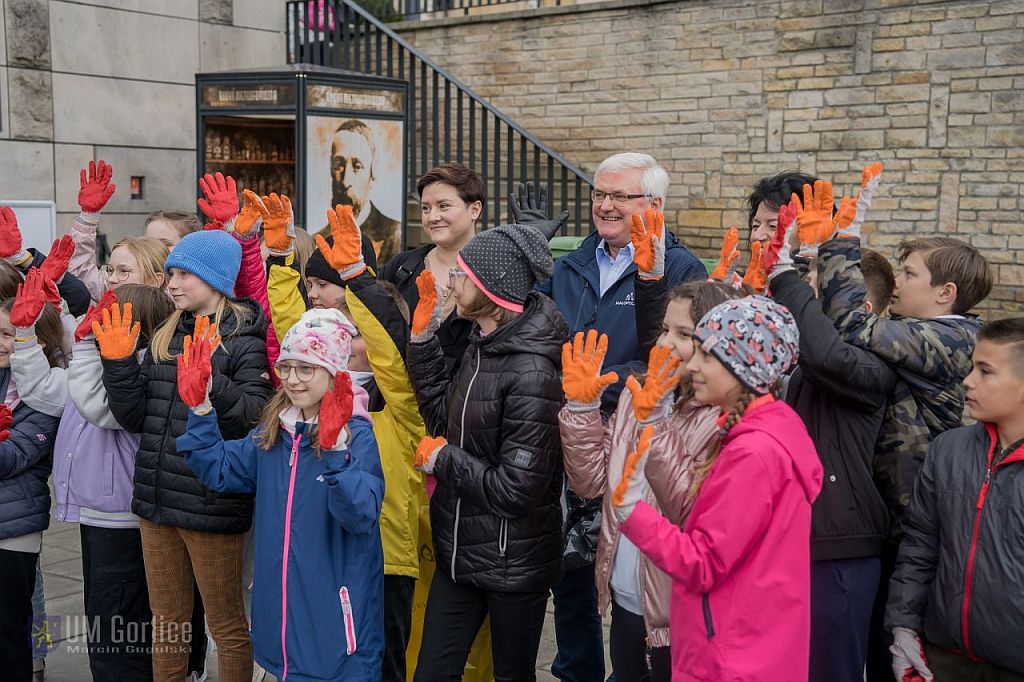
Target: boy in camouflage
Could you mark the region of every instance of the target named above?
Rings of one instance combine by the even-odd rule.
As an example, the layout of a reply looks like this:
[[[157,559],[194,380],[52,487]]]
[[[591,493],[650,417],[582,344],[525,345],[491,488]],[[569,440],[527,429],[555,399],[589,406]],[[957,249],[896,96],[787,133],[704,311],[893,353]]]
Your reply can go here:
[[[991,266],[978,251],[965,242],[947,237],[916,238],[901,244],[896,256],[900,266],[890,308],[891,318],[865,308],[867,292],[861,272],[860,227],[880,177],[881,164],[865,168],[862,186],[856,201],[856,217],[845,226],[839,225],[836,237],[822,244],[818,253],[819,284],[823,308],[849,343],[873,352],[896,370],[898,381],[887,405],[874,461],[875,478],[891,515],[890,538],[883,559],[882,581],[878,597],[868,661],[868,680],[890,674],[887,636],[880,624],[901,533],[901,519],[913,493],[914,483],[930,443],[938,434],[962,424],[964,404],[963,380],[971,370],[971,357],[981,322],[967,313],[988,295],[992,286]]]

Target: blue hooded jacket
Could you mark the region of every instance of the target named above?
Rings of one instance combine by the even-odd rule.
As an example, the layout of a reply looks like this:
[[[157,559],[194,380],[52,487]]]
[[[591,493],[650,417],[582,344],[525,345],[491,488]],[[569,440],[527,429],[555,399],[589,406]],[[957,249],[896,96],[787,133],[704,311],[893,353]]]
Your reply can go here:
[[[265,452],[254,442],[255,431],[241,440],[223,442],[214,412],[201,416],[189,413],[186,433],[176,439],[177,448],[204,485],[216,492],[255,492],[255,564],[251,632],[255,661],[278,678],[289,682],[380,681],[383,644],[383,555],[378,521],[384,493],[384,479],[377,445],[369,420],[357,416],[348,421],[352,436],[347,450],[321,451],[319,459],[310,443],[307,423],[296,422],[295,438],[283,427],[277,445]]]

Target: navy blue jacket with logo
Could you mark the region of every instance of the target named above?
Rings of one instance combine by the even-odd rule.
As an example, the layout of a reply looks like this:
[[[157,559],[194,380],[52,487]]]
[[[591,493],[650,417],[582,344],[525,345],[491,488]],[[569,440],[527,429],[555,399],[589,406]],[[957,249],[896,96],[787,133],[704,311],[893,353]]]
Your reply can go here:
[[[568,324],[571,339],[576,332],[594,329],[609,336],[603,371],[617,371],[620,381],[604,390],[601,407],[602,414],[606,419],[614,412],[626,378],[631,372],[642,371],[647,359],[641,350],[638,332],[635,299],[636,265],[630,263],[602,296],[600,286],[600,272],[596,252],[601,237],[595,232],[587,237],[576,251],[557,259],[552,278],[538,284],[537,289],[552,298]],[[564,569],[571,570],[594,562],[600,524],[600,500],[582,500],[567,488],[568,513],[565,522],[567,543],[564,554]],[[673,233],[666,231],[665,286],[670,288],[682,282],[707,279],[707,271],[703,264],[679,242]],[[661,319],[653,320],[654,315],[645,315],[644,323],[660,327]],[[643,335],[648,338],[648,329]]]

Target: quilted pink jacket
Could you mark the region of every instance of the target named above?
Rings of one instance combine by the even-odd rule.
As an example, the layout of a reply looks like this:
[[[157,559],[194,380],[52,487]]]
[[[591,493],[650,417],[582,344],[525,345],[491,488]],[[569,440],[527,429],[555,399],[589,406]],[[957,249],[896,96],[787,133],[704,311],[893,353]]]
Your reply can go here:
[[[267,276],[258,238],[239,239],[237,234],[232,232],[242,247],[242,256],[240,269],[235,284],[235,296],[254,299],[260,306],[266,317],[268,326],[266,343],[269,366],[273,368],[280,354],[280,344],[274,328],[273,323],[267,289]],[[275,373],[271,371],[271,378],[276,388],[280,386],[280,381]]]

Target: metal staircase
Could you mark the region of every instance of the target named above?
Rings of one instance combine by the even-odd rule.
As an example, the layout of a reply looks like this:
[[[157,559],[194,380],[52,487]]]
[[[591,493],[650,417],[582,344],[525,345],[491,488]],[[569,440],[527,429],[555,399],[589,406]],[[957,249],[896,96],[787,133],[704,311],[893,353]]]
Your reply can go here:
[[[406,147],[406,197],[417,202],[416,181],[428,169],[444,161],[458,161],[478,171],[487,187],[487,201],[480,221],[484,227],[498,225],[506,220],[508,198],[519,181],[535,180],[546,185],[551,213],[569,210],[569,222],[562,234],[583,235],[590,232],[589,194],[592,178],[527,131],[425,55],[406,42],[373,13],[349,0],[288,0],[287,9],[288,63],[308,63],[403,80],[408,83],[410,112]],[[385,15],[395,7],[390,0],[370,0],[376,13]],[[418,220],[419,210],[409,212],[410,222]]]

